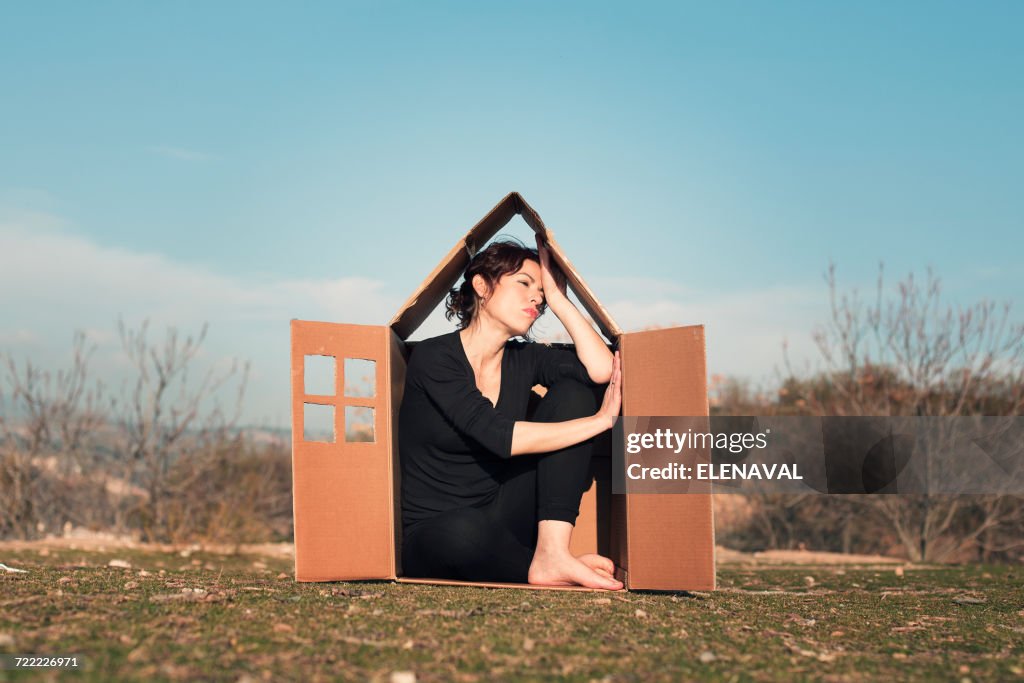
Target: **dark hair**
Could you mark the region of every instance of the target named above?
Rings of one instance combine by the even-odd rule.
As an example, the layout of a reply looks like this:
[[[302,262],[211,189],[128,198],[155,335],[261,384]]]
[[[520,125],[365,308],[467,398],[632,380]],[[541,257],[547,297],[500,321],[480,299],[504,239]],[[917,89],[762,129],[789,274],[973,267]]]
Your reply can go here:
[[[527,247],[517,240],[504,239],[493,242],[473,257],[464,271],[464,279],[460,286],[452,289],[449,293],[445,303],[447,320],[458,318],[458,330],[464,329],[472,323],[479,309],[480,299],[473,288],[472,281],[475,275],[480,275],[490,288],[494,287],[503,276],[518,272],[526,259],[540,263],[537,249]],[[561,284],[563,276],[552,262],[552,269],[557,281]],[[542,316],[546,309],[546,302],[537,307]]]

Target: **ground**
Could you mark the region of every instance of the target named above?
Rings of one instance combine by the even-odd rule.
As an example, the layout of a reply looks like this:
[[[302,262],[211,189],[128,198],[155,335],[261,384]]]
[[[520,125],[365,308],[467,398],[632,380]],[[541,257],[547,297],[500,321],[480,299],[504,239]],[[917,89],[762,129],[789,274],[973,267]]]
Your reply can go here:
[[[582,681],[713,680],[727,681],[814,680],[1008,680],[1024,678],[1024,568],[991,566],[915,567],[861,558],[866,564],[836,564],[837,557],[800,555],[723,556],[718,591],[690,593],[619,593],[501,590],[372,582],[296,584],[287,546],[207,550],[62,544],[0,544],[0,562],[26,573],[0,571],[0,653],[77,654],[84,658],[85,671],[0,671],[0,680],[299,680],[464,681],[561,679]]]

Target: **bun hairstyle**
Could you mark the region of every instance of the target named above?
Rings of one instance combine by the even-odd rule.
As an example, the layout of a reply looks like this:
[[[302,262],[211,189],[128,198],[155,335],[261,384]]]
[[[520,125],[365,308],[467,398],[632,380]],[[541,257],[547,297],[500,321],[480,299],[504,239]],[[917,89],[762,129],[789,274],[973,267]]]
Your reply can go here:
[[[474,276],[480,275],[490,288],[494,287],[502,276],[518,272],[526,259],[539,263],[539,257],[536,249],[527,247],[517,240],[505,239],[493,242],[473,257],[464,272],[464,278],[460,286],[450,290],[445,303],[447,320],[458,318],[457,330],[464,329],[470,325],[478,312],[481,300],[474,289],[472,283]],[[551,263],[553,274],[560,287],[564,282],[564,276],[554,263]],[[546,309],[546,302],[537,307],[542,316]]]

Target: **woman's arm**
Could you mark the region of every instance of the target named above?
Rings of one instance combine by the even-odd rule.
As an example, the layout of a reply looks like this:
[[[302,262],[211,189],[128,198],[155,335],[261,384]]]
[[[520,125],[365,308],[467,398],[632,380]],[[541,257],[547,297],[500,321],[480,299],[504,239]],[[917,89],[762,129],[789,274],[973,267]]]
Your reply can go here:
[[[542,282],[546,304],[564,326],[572,339],[578,357],[586,369],[591,380],[597,384],[607,383],[612,375],[612,354],[600,336],[567,297],[566,293],[558,287],[550,269],[550,258],[546,247],[538,233],[537,246],[541,268]],[[543,450],[536,452],[547,452]]]
[[[561,422],[545,423],[518,421],[514,423],[511,448],[511,456],[535,453],[544,453],[561,449],[589,439],[611,428],[620,411],[621,403],[621,372],[619,355],[617,351],[612,360],[612,370],[602,403],[595,415]]]

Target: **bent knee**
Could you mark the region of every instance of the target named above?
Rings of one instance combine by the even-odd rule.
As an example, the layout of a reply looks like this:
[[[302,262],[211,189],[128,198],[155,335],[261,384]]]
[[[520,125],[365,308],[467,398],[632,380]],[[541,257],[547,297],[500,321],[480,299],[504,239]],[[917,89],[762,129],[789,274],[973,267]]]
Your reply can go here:
[[[597,407],[598,403],[594,388],[570,378],[562,378],[551,386],[538,407],[537,415],[538,419],[546,419],[550,421],[559,421],[581,417],[593,414]]]

